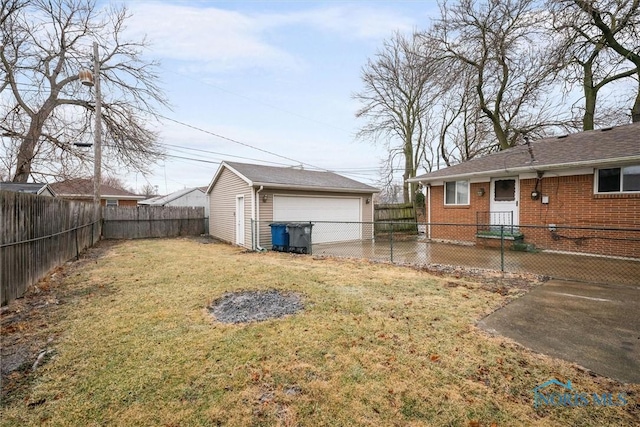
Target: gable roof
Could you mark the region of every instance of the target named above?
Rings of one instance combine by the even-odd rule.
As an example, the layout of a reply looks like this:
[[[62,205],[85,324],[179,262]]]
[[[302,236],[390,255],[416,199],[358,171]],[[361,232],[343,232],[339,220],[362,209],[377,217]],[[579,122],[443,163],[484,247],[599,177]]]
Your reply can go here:
[[[77,178],[50,184],[50,185],[60,197],[67,197],[88,198],[93,197],[94,188],[93,187],[93,179],[87,179]],[[109,199],[132,200],[143,200],[146,196],[137,195],[128,191],[103,184],[100,185],[100,193],[101,199],[111,198]]]
[[[197,188],[189,188],[177,191],[164,196],[156,196],[139,202],[139,204],[145,205],[158,206],[164,206],[165,204],[180,198],[181,197],[192,192],[201,192],[204,196],[204,191],[199,187]]]
[[[4,190],[8,191],[17,192],[27,193],[39,195],[48,190],[51,194],[55,196],[55,192],[51,189],[49,185],[45,183],[22,183],[4,182],[0,182],[0,190]]]
[[[542,139],[532,142],[528,145],[521,145],[479,158],[475,158],[443,169],[412,178],[409,182],[429,182],[443,179],[466,178],[482,176],[502,175],[521,172],[531,172],[586,167],[604,167],[640,161],[640,123],[632,124]]]
[[[139,204],[144,205],[150,205],[164,197],[166,197],[167,196],[157,195],[159,196],[154,196],[150,198],[140,201],[139,200]]]
[[[380,191],[371,186],[337,174],[332,172],[299,169],[291,167],[277,167],[224,161],[220,166],[207,190],[209,194],[222,171],[226,168],[232,171],[251,186],[256,187],[262,186],[272,188],[302,189],[306,190],[327,191],[357,192],[362,193],[376,193]]]

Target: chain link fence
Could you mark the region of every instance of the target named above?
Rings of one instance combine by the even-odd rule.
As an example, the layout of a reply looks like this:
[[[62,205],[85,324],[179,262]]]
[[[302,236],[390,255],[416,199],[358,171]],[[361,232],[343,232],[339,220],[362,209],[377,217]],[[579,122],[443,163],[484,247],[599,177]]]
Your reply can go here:
[[[311,231],[309,253],[319,256],[352,257],[392,263],[417,265],[439,269],[457,268],[533,274],[555,278],[612,284],[640,285],[640,229],[593,227],[509,225],[484,226],[461,224],[402,222],[331,222],[313,221],[308,223]],[[262,233],[261,238],[263,248],[271,249],[269,236]]]

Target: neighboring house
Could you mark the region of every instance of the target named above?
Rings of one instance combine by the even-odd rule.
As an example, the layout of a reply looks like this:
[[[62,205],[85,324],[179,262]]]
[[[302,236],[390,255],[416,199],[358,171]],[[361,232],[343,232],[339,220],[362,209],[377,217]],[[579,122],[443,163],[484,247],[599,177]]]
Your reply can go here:
[[[50,197],[55,197],[56,195],[49,185],[45,183],[24,183],[2,182],[0,185],[0,191],[6,191],[26,193],[37,195],[49,196]]]
[[[521,239],[542,249],[636,257],[640,258],[640,232],[597,232],[592,228],[640,229],[640,123],[543,139],[422,175],[408,181],[422,183],[426,188],[426,206],[429,237],[433,239],[483,243],[503,225],[510,238]],[[478,227],[456,227],[436,226],[439,224],[474,224]],[[565,229],[561,226],[583,227],[583,229]]]
[[[249,248],[271,247],[270,224],[274,222],[308,222],[325,221],[333,223],[316,223],[312,229],[312,242],[319,243],[373,238],[373,227],[361,224],[361,222],[373,222],[373,195],[379,190],[367,185],[331,172],[311,171],[294,168],[266,166],[231,162],[223,162],[215,174],[207,190],[210,202],[210,234],[219,239]],[[257,224],[252,234],[252,223]]]
[[[92,179],[72,179],[51,184],[50,185],[54,190],[57,196],[65,199],[85,201],[93,201],[94,188]],[[100,187],[101,206],[137,206],[138,202],[145,199],[145,196],[137,195],[125,190],[116,188],[103,184]]]
[[[205,217],[209,217],[209,207],[208,198],[206,194],[206,187],[202,188],[191,188],[180,190],[164,196],[158,196],[138,202],[139,205],[158,206],[173,206],[196,207],[205,207]]]

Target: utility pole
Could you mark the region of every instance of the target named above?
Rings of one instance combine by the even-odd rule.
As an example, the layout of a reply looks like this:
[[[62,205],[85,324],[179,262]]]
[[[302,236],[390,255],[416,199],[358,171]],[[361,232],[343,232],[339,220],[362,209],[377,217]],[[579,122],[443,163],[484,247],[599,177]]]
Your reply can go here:
[[[93,45],[94,67],[95,102],[95,118],[94,141],[94,203],[100,205],[101,193],[100,195],[101,177],[101,140],[101,106],[100,73],[100,64],[98,52],[98,44],[94,40]]]

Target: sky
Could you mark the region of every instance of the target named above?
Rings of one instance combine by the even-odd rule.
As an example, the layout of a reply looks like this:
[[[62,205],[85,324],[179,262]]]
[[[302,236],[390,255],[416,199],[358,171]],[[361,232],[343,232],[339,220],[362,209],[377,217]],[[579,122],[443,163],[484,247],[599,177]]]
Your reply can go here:
[[[169,156],[152,167],[149,174],[134,173],[121,176],[129,187],[139,190],[146,184],[157,186],[160,195],[186,188],[208,185],[222,160],[283,166],[302,165],[330,170],[371,185],[376,185],[382,160],[386,155],[383,144],[356,140],[355,134],[365,121],[354,116],[360,105],[351,96],[362,89],[361,69],[396,31],[407,33],[427,27],[438,8],[435,0],[413,1],[197,1],[130,1],[125,3],[132,14],[124,34],[133,40],[146,36],[151,45],[143,57],[160,61],[160,82],[173,108],[159,111],[168,118],[159,125],[160,141]],[[180,159],[172,156],[186,157],[197,160]]]

